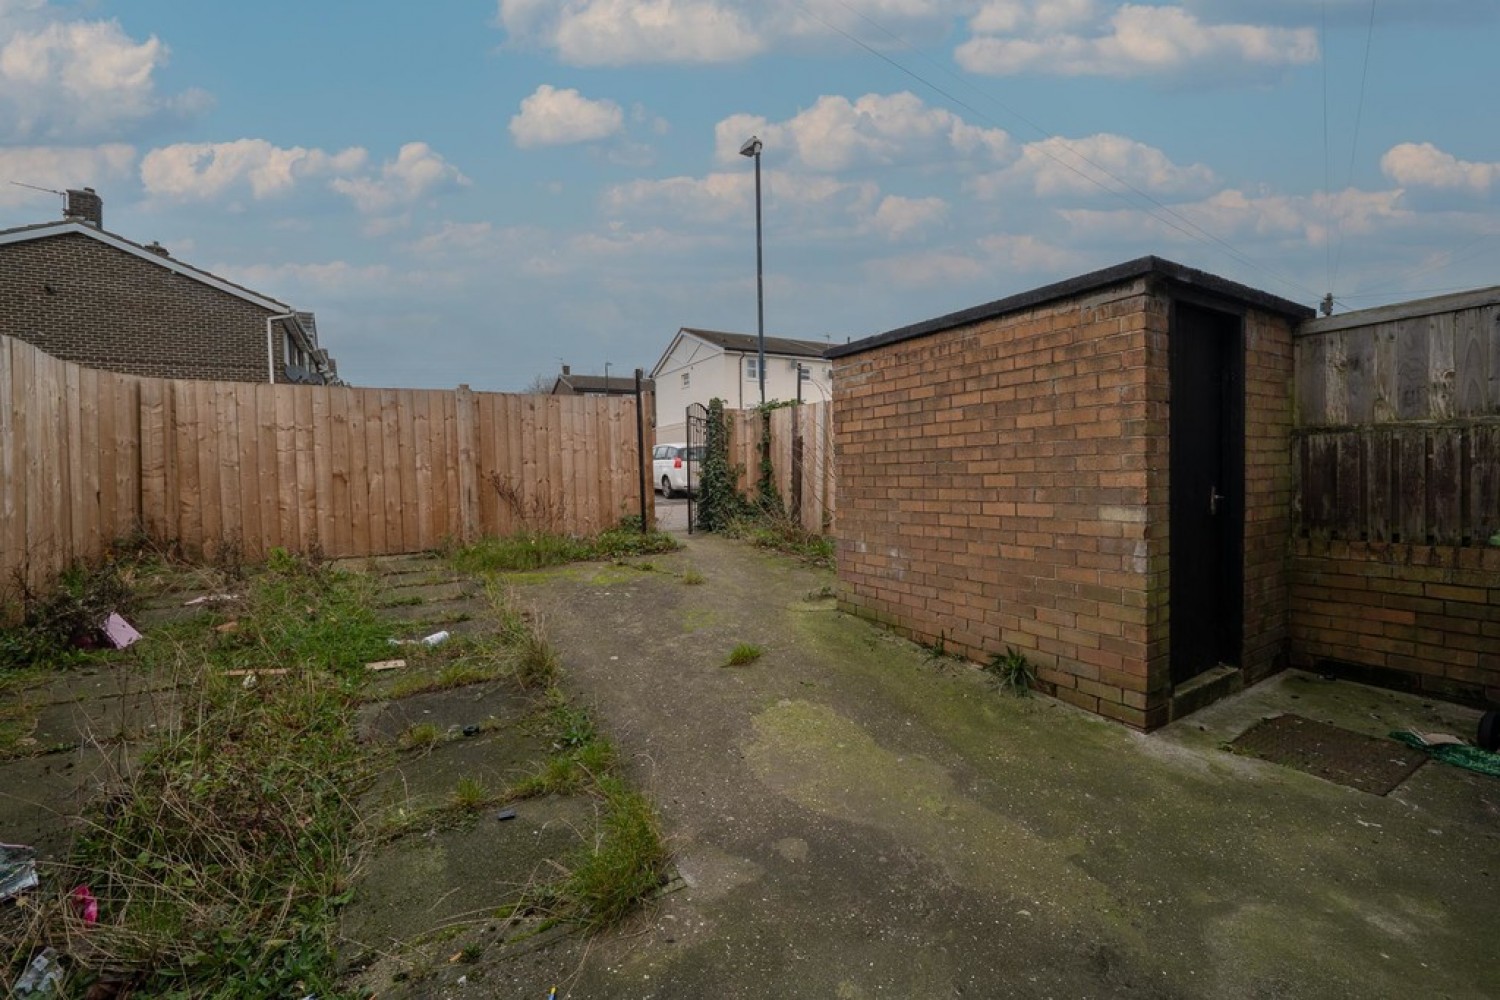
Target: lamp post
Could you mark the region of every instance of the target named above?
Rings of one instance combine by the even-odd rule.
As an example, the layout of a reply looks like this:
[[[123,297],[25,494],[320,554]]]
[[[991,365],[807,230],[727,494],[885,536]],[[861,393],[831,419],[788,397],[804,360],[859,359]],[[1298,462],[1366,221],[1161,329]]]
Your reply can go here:
[[[755,165],[756,234],[758,375],[760,403],[763,407],[766,401],[765,390],[765,353],[762,246],[761,167],[762,142],[753,135],[740,149],[740,155],[754,159]]]

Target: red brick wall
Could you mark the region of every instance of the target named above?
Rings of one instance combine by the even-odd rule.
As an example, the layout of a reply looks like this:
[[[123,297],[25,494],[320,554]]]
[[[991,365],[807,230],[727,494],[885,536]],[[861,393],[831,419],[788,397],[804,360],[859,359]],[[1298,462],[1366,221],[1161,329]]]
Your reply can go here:
[[[981,660],[1016,645],[1038,665],[1043,686],[1075,704],[1139,725],[1147,724],[1148,597],[1147,304],[1144,281],[836,360],[834,420],[840,488],[838,569],[845,605],[928,643],[942,638],[947,649]]]
[[[1447,547],[1371,542],[1299,539],[1292,544],[1291,568],[1292,606],[1291,614],[1292,658],[1297,666],[1346,670],[1361,679],[1410,688],[1441,697],[1500,705],[1500,549]]]
[[[839,481],[838,563],[843,605],[917,638],[980,661],[1013,645],[1035,662],[1044,689],[1082,707],[1145,729],[1164,723],[1169,711],[1169,299],[1143,280],[836,360],[834,417]],[[1286,545],[1291,479],[1289,456],[1291,336],[1287,321],[1251,312],[1246,321],[1245,671],[1254,679],[1276,668],[1286,641]]]
[[[1244,628],[1241,664],[1246,683],[1253,683],[1286,666],[1289,604],[1287,546],[1291,531],[1291,500],[1294,487],[1290,440],[1294,421],[1292,398],[1294,363],[1292,324],[1287,318],[1252,312],[1245,317],[1245,425]]]
[[[0,332],[28,342],[53,356],[95,368],[144,376],[262,382],[267,378],[265,309],[80,234],[65,234],[0,246]],[[283,339],[278,332],[273,344],[278,381],[283,379]]]

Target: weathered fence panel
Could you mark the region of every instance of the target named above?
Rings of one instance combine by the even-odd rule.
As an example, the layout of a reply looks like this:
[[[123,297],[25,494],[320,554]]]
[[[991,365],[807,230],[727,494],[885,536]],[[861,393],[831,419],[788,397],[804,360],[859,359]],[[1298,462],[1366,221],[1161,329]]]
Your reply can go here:
[[[445,541],[531,528],[585,534],[600,531],[639,511],[644,494],[648,519],[654,516],[648,469],[637,443],[637,401],[632,397],[528,396],[470,392],[175,381],[100,372],[58,360],[12,338],[0,337],[0,587],[21,575],[30,586],[41,586],[74,560],[98,558],[110,543],[137,530],[210,557],[232,546],[254,560],[278,546],[301,551],[316,547],[332,557],[423,551]],[[640,403],[650,413],[649,393]]]
[[[809,532],[825,533],[831,530],[835,513],[836,482],[830,404],[825,401],[778,408],[770,412],[770,454],[774,482],[790,514]],[[760,452],[763,424],[758,410],[730,411],[730,463],[738,469],[740,491],[752,493],[760,475]]]
[[[1500,336],[1500,290],[1489,290],[1309,322],[1299,331],[1296,347],[1297,429],[1293,437],[1294,466],[1299,472],[1297,518],[1301,537],[1457,546],[1484,545],[1500,526]]]

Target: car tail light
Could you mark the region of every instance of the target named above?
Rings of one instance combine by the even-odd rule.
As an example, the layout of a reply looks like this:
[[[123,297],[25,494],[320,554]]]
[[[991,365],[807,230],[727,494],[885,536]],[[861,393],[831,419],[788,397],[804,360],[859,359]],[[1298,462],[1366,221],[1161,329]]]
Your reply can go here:
[[[679,456],[674,459],[674,469],[679,469],[683,467],[683,459]]]

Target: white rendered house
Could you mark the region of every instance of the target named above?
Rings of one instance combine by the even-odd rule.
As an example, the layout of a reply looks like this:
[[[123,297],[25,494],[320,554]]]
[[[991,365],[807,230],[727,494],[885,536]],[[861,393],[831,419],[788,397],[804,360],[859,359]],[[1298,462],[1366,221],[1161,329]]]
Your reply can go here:
[[[712,398],[721,398],[729,409],[750,409],[760,403],[757,336],[750,334],[729,333],[681,327],[651,373],[656,389],[656,442],[661,443],[683,442],[686,438],[685,410],[690,403],[708,404]],[[827,401],[831,395],[831,363],[821,356],[832,345],[828,342],[765,337],[765,397],[767,402],[796,400],[800,389],[804,402]]]

